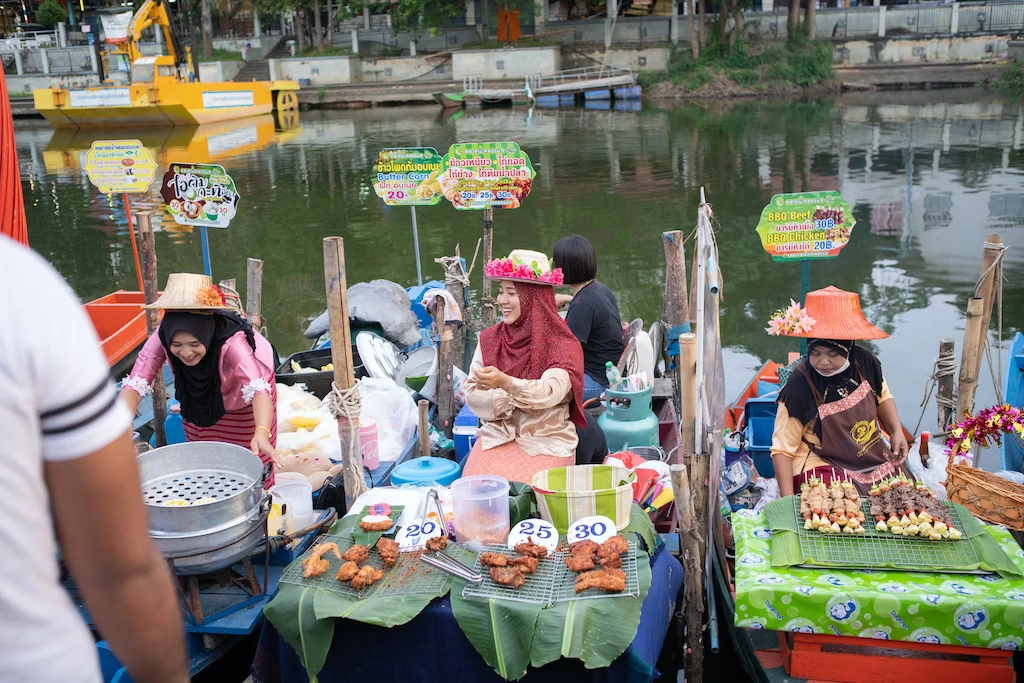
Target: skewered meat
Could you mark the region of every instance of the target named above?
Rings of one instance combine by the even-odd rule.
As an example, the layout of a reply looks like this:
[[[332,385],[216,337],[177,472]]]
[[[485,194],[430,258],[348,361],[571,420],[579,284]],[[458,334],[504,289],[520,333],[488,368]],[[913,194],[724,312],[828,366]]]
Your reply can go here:
[[[365,546],[355,544],[348,548],[342,556],[345,561],[352,561],[360,564],[368,558],[369,554],[369,549]]]
[[[400,554],[399,544],[393,540],[385,537],[381,537],[376,544],[376,548],[386,567],[390,568],[395,565]]]
[[[369,565],[364,565],[352,579],[351,584],[352,588],[356,590],[360,590],[371,585],[380,580],[383,576],[383,571],[375,568]]]
[[[481,554],[479,559],[482,566],[497,567],[506,567],[509,559],[505,554],[490,552],[486,552]]]
[[[310,554],[303,562],[303,577],[307,579],[317,577],[325,573],[328,569],[330,565],[328,560],[322,559],[323,555],[330,551],[340,560],[342,559],[338,546],[332,542],[327,542],[316,546]]]
[[[444,535],[431,538],[426,541],[427,549],[434,552],[440,552],[447,548],[448,542],[448,537]]]
[[[353,577],[355,577],[359,571],[359,564],[349,561],[344,563],[338,571],[336,576],[336,580],[344,582],[351,581]]]
[[[548,551],[546,547],[535,544],[532,540],[532,536],[528,536],[526,542],[517,544],[514,547],[515,551],[521,555],[527,556],[540,559],[546,557]]]
[[[521,556],[510,560],[509,559],[508,566],[517,568],[521,572],[525,574],[534,574],[537,568],[539,561],[536,557],[526,556]]]
[[[575,585],[575,593],[581,593],[582,591],[594,588],[609,592],[621,592],[625,590],[626,586],[626,576],[621,570],[615,569],[603,569],[599,570],[586,572],[579,576]]]
[[[511,586],[512,588],[517,589],[524,585],[525,580],[521,571],[516,567],[492,567],[490,570],[490,575],[493,581],[498,584]]]

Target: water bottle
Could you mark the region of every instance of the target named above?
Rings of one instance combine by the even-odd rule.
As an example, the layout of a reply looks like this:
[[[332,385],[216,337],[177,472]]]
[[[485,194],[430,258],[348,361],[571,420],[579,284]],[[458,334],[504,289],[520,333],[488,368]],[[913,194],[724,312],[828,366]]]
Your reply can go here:
[[[622,382],[622,377],[616,366],[609,360],[606,364],[606,377],[609,383],[609,388],[614,389]]]

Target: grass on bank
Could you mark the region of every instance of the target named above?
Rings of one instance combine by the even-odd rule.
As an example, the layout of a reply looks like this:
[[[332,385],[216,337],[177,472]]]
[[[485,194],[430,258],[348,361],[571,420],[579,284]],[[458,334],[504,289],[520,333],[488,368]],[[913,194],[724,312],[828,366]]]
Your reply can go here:
[[[343,56],[347,56],[351,55],[351,49],[347,48],[331,47],[326,47],[322,50],[319,50],[314,46],[296,52],[296,57],[305,57],[309,58],[316,57]]]
[[[213,52],[213,56],[208,59],[202,57],[202,52],[200,48],[200,56],[198,61],[202,63],[208,62],[229,61],[242,61],[242,52],[223,49],[219,48],[215,48]]]
[[[741,87],[765,90],[772,86],[792,84],[806,86],[827,81],[833,77],[833,47],[826,41],[799,39],[783,42],[766,44],[753,47],[741,40],[731,48],[716,42],[708,45],[698,59],[694,62],[689,51],[678,50],[673,53],[666,72],[648,72],[640,74],[640,82],[646,89],[666,80],[692,92],[715,80],[715,75],[721,75]]]
[[[991,83],[992,88],[1006,95],[1019,99],[1024,99],[1024,65],[1020,64],[1015,64],[998,78]]]

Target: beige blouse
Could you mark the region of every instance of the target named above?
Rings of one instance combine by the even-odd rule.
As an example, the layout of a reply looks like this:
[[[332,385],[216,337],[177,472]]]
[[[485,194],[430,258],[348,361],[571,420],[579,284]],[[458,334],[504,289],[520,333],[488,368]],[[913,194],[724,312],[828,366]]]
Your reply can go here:
[[[483,421],[477,435],[484,451],[513,441],[528,455],[544,455],[569,458],[574,457],[578,441],[576,430],[569,418],[572,392],[570,377],[563,368],[551,368],[544,372],[540,380],[527,380],[514,378],[508,391],[501,389],[483,389],[475,381],[474,372],[483,368],[482,353],[478,344],[471,365],[469,378],[464,384],[466,401],[473,413]]]

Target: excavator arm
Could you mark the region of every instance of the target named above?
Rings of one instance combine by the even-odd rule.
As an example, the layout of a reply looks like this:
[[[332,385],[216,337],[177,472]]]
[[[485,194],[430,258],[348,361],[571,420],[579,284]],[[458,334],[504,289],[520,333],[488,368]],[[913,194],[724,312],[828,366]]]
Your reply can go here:
[[[162,30],[168,52],[177,64],[186,64],[186,55],[172,29],[165,1],[161,0],[146,0],[133,17],[129,26],[129,35],[127,47],[129,62],[133,63],[142,56],[138,46],[143,31],[151,26],[156,26],[158,30]]]

